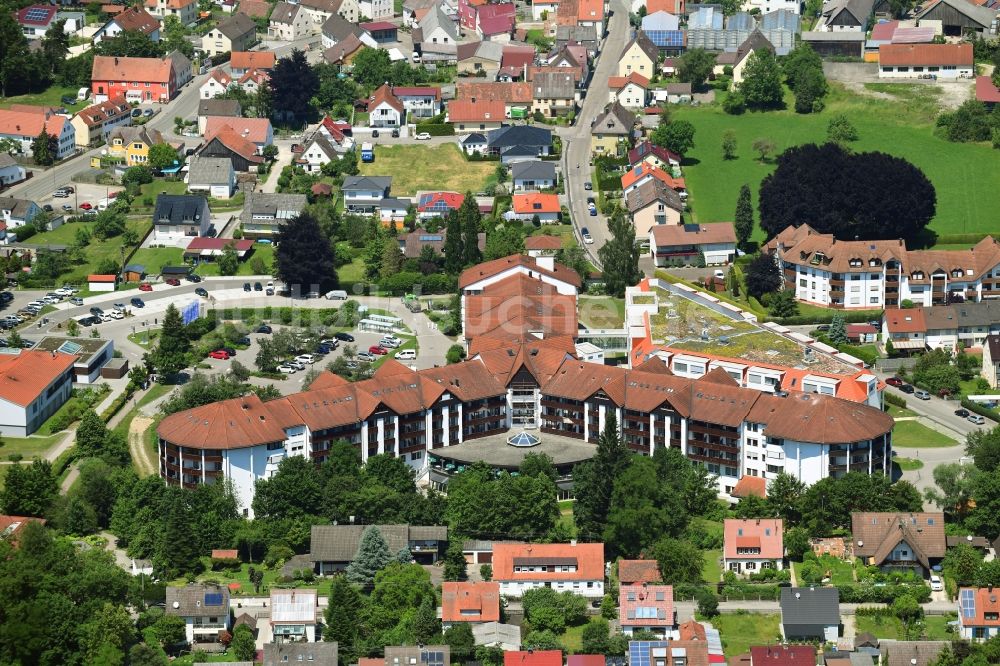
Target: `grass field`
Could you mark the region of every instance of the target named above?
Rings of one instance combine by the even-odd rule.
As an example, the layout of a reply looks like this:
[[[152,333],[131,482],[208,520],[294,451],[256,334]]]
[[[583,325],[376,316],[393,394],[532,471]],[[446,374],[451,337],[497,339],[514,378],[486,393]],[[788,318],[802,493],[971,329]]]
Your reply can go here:
[[[52,86],[40,93],[0,98],[0,108],[8,108],[14,104],[24,104],[60,107],[64,106],[61,100],[62,96],[69,96],[76,99],[79,88],[75,87]],[[67,111],[72,113],[84,106],[83,104],[76,104],[71,106],[66,105]]]
[[[566,528],[569,533],[575,536],[576,532],[573,510],[574,502],[570,500],[559,501],[560,517],[556,523],[561,526]]]
[[[358,164],[361,174],[371,176],[392,176],[392,196],[414,195],[418,190],[440,190],[464,193],[469,190],[475,193],[481,190],[487,180],[495,171],[495,162],[469,162],[461,155],[457,146],[449,143],[432,146],[420,144],[416,145],[375,146],[375,162]]]
[[[46,436],[36,436],[24,438],[14,437],[3,437],[0,441],[0,459],[9,460],[10,455],[21,455],[26,462],[34,457],[43,457],[45,453],[63,437],[63,432]]]
[[[563,248],[568,248],[578,245],[575,235],[573,225],[567,224],[547,224],[533,231],[530,236],[557,236],[561,238]]]
[[[764,645],[780,642],[781,638],[779,626],[780,616],[775,614],[737,613],[733,614],[726,613],[715,617],[710,620],[714,628],[718,629],[721,634],[725,657],[730,658],[747,652],[751,645]]]
[[[720,581],[722,577],[722,573],[720,561],[722,554],[722,549],[717,550],[707,550],[703,551],[704,557],[704,566],[702,572],[702,577],[705,582],[711,583],[715,583]]]
[[[365,264],[362,257],[357,257],[350,263],[344,265],[337,269],[339,283],[341,288],[345,289],[349,289],[350,285],[365,282]]]
[[[257,274],[253,271],[254,257],[260,257],[264,262],[266,269],[270,270],[273,265],[274,253],[274,246],[257,243],[255,243],[252,253],[244,260],[239,263],[236,275],[248,276]],[[195,271],[198,275],[205,276],[216,276],[220,275],[218,263],[214,262],[205,262],[198,265]]]
[[[579,318],[581,323],[591,328],[602,329],[619,328],[623,325],[625,318],[625,305],[624,300],[606,296],[598,297],[581,296],[579,303]]]
[[[907,408],[903,408],[893,405],[887,403],[887,413],[894,418],[907,417],[913,417],[917,416],[917,413]]]
[[[830,571],[831,582],[835,585],[854,583],[854,570],[851,563],[842,559],[829,555],[824,555],[819,558],[820,567],[825,571]]]
[[[86,276],[96,272],[97,265],[109,258],[119,265],[121,260],[121,236],[101,241],[94,237],[84,250],[83,255],[86,260],[83,264],[73,265],[59,280],[74,283],[86,283]],[[91,223],[76,222],[65,224],[52,231],[36,234],[25,243],[30,246],[53,245],[69,245],[73,243],[77,229],[91,227]],[[130,229],[134,230],[139,238],[144,238],[149,232],[152,224],[151,220],[130,220],[126,223]],[[143,263],[136,261],[132,263]]]
[[[955,440],[916,421],[900,421],[894,425],[892,442],[894,447],[929,448],[941,448],[958,445]]]
[[[779,151],[804,143],[825,141],[827,124],[832,116],[843,113],[857,128],[860,139],[851,146],[856,150],[881,151],[907,159],[923,170],[937,190],[937,213],[929,227],[940,234],[991,232],[995,230],[993,211],[1000,207],[1000,189],[981,187],[976,174],[1000,169],[1000,154],[987,144],[950,143],[933,135],[933,122],[937,112],[936,97],[931,87],[902,84],[869,84],[873,91],[894,96],[891,100],[853,94],[834,83],[826,100],[826,109],[819,114],[799,115],[790,110],[746,113],[737,117],[725,114],[719,105],[676,108],[673,112],[673,118],[690,121],[696,128],[695,146],[686,156],[684,172],[695,223],[732,220],[740,186],[750,184],[756,208],[760,181],[774,169],[773,162],[761,163],[750,147],[757,138],[771,138]],[[722,160],[721,135],[731,129],[737,136],[737,160]],[[763,239],[764,233],[758,228],[753,238]]]
[[[921,469],[924,465],[922,461],[918,459],[905,457],[896,457],[892,461],[897,464],[902,471],[915,471]]]
[[[142,248],[138,249],[129,261],[130,264],[137,264],[145,266],[146,275],[158,275],[164,266],[178,266],[183,264],[183,255],[184,249],[175,247],[173,248]]]
[[[582,635],[587,623],[574,626],[567,627],[564,634],[559,636],[559,640],[566,652],[571,653],[579,653],[583,650],[582,641]]]
[[[897,618],[889,615],[869,616],[855,615],[857,633],[870,632],[880,639],[907,640],[901,621]],[[924,620],[924,629],[927,640],[943,640],[948,641],[956,638],[955,634],[948,630],[948,622],[955,619],[955,614],[926,616]]]

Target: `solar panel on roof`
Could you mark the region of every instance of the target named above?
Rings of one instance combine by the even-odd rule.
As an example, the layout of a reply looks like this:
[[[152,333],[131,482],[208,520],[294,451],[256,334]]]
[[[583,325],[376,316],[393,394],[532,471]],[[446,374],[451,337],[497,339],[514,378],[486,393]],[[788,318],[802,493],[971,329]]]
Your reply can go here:
[[[967,589],[960,590],[960,605],[963,618],[975,618],[975,603],[973,590]]]
[[[205,606],[217,606],[222,605],[223,601],[223,595],[220,593],[205,593]]]
[[[32,21],[41,21],[47,18],[49,14],[49,11],[45,9],[32,8],[27,11],[25,15],[25,20]]]
[[[73,355],[78,353],[82,348],[80,344],[70,341],[65,341],[57,350],[57,351],[68,354]]]

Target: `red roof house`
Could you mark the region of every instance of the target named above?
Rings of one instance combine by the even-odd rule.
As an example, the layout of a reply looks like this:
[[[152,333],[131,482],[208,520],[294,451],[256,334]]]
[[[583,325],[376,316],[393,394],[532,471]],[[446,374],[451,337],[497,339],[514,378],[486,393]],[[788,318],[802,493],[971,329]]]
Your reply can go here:
[[[771,645],[769,646],[755,646],[750,648],[750,658],[751,666],[814,666],[816,662],[815,647],[804,645]]]
[[[990,76],[977,76],[975,89],[976,93],[976,99],[979,101],[989,105],[993,105],[1000,101],[1000,88],[994,85]]]
[[[750,496],[754,496],[766,498],[766,494],[767,482],[765,478],[747,475],[743,475],[730,493],[730,497],[739,498]]]
[[[563,666],[563,655],[561,650],[546,650],[530,651],[506,651],[504,654],[504,666]]]
[[[626,585],[636,583],[654,583],[661,580],[661,574],[656,560],[648,560],[644,559],[634,560],[623,560],[618,561],[618,579],[622,585]]]
[[[672,630],[676,623],[673,602],[672,585],[651,585],[643,583],[639,584],[621,585],[619,592],[619,620],[622,632],[627,635],[632,635],[635,631],[642,630],[650,631],[664,637]]]
[[[513,211],[517,218],[524,220],[532,220],[536,214],[542,223],[549,222],[553,223],[558,222],[561,211],[558,195],[529,192],[514,194],[512,203]]]
[[[497,543],[494,548],[493,564],[494,578],[500,585],[500,593],[506,596],[520,597],[523,591],[543,585],[558,591],[571,591],[582,596],[600,599],[604,594],[604,543],[587,543],[519,544]]]
[[[783,568],[782,560],[784,556],[783,537],[783,521],[779,519],[725,519],[724,524],[724,569],[738,573],[753,573],[764,568]]]
[[[495,582],[446,582],[442,583],[442,623],[446,628],[453,623],[470,622],[498,622],[500,618],[499,605],[499,584]]]

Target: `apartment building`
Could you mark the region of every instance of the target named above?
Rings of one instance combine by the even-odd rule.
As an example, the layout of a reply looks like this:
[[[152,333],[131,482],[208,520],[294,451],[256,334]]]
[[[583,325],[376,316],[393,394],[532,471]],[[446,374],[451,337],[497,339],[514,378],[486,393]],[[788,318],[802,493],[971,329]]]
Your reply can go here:
[[[520,598],[526,590],[547,587],[563,593],[567,591],[589,598],[602,598],[604,594],[604,543],[579,543],[574,541],[570,543],[531,544],[496,543],[494,547],[493,564],[493,580],[499,583],[500,595]]]

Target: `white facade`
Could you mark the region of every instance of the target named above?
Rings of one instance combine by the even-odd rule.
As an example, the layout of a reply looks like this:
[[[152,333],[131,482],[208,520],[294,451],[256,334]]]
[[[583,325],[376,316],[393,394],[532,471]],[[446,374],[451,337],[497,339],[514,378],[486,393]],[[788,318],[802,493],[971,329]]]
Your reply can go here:
[[[778,10],[785,10],[796,14],[800,14],[800,3],[796,0],[745,0],[741,11],[749,12],[757,8],[763,14]]]
[[[975,69],[973,64],[959,66],[953,65],[929,66],[879,66],[879,78],[904,79],[914,79],[925,78],[929,74],[941,79],[972,79],[975,75]]]
[[[369,125],[372,127],[382,128],[387,127],[399,127],[402,123],[402,113],[387,102],[382,102],[377,106],[369,110]]]
[[[17,164],[11,164],[0,166],[0,186],[6,186],[11,185],[25,179],[26,173],[24,168]]]
[[[505,580],[493,579],[499,583],[501,596],[520,597],[528,590],[548,587],[558,592],[572,592],[577,595],[589,598],[602,598],[604,594],[604,580],[562,580],[558,579],[546,580]]]
[[[369,211],[378,206],[381,201],[385,198],[384,190],[378,189],[361,190],[361,189],[343,190],[345,209],[349,211]]]
[[[209,76],[199,89],[199,99],[212,99],[221,94],[225,93],[233,83],[232,79],[227,75],[218,70]]]
[[[634,109],[646,107],[646,90],[634,82],[629,82],[622,88],[618,90],[609,90],[609,102],[613,103],[616,101],[624,107]]]
[[[724,571],[732,571],[737,574],[747,574],[756,573],[764,569],[772,568],[779,570],[783,570],[783,560],[779,558],[777,559],[766,559],[750,557],[744,558],[724,558]]]
[[[62,159],[73,153],[76,147],[75,134],[75,130],[71,123],[69,118],[64,118],[59,136],[57,142],[56,159]],[[0,132],[0,139],[9,139],[20,144],[20,154],[31,155],[31,145],[37,137],[38,133],[30,134],[8,133]],[[52,121],[50,117],[50,123],[46,126],[51,130]]]
[[[534,20],[538,21],[542,20],[543,13],[545,14],[547,19],[555,17],[560,3],[552,0],[535,0],[532,4],[532,16]]]
[[[3,202],[0,202],[0,217],[8,230],[15,229],[31,221],[41,210],[39,206],[32,201],[29,201],[26,212],[15,214],[12,209],[7,208]]]
[[[358,5],[358,10],[361,16],[369,18],[372,21],[391,19],[394,14],[394,9],[392,0],[359,0]]]
[[[73,371],[71,366],[67,371],[58,377],[29,404],[23,406],[7,400],[0,397],[0,435],[18,437],[25,437],[33,433],[68,400],[71,394]]]

